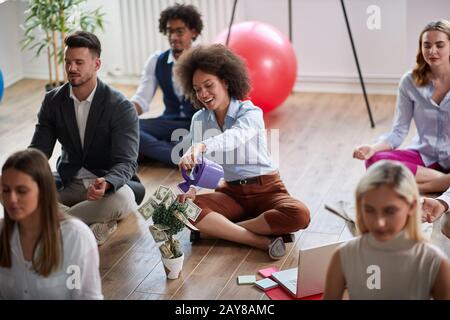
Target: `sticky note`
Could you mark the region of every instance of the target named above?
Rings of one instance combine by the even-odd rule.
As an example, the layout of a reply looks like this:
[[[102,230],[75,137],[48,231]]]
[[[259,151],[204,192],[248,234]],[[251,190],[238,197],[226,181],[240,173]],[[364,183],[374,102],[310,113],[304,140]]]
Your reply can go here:
[[[243,284],[254,284],[256,281],[256,276],[254,275],[241,275],[243,276],[238,276],[238,284],[242,285]]]
[[[255,285],[259,288],[265,291],[276,287],[278,286],[278,283],[269,278],[264,278],[266,279],[262,279],[256,282]]]
[[[275,267],[267,267],[269,268],[262,269],[258,271],[260,275],[261,275],[266,278],[271,276],[273,274],[271,273],[278,272],[279,270],[279,269]]]

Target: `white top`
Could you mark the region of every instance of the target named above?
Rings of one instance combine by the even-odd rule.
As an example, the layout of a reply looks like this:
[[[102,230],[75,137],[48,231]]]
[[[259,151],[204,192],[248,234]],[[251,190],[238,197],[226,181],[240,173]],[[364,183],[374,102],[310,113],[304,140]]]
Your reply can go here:
[[[31,262],[25,260],[23,255],[17,222],[15,225],[11,240],[12,268],[0,268],[0,299],[82,299],[103,299],[99,269],[99,255],[96,241],[89,227],[76,218],[70,218],[61,222],[61,230],[63,245],[63,260],[60,269],[52,273],[46,278],[33,271]],[[3,218],[0,222],[0,230],[2,229]]]
[[[95,87],[87,98],[83,101],[79,101],[74,94],[71,85],[70,88],[70,96],[73,100],[76,119],[80,137],[81,143],[82,148],[84,148],[84,139],[87,121],[90,110],[91,104],[96,91],[97,83]],[[82,179],[84,184],[86,188],[98,177],[83,167],[76,173],[75,179]]]
[[[163,52],[161,51],[157,51],[148,58],[145,64],[140,84],[135,94],[131,99],[131,101],[138,103],[141,108],[143,113],[148,112],[150,103],[155,93],[158,86],[158,82],[155,73],[157,61],[159,57]],[[172,77],[172,83],[174,92],[181,102],[183,99],[182,89],[179,84],[175,81],[175,77]],[[171,50],[167,59],[167,65],[172,63],[175,65],[176,61]]]
[[[343,272],[350,299],[399,299],[403,300],[410,299],[428,300],[431,296],[431,292],[439,270],[441,262],[445,258],[438,248],[424,241],[416,242],[408,238],[405,231],[401,231],[394,239],[386,241],[377,241],[371,234],[367,233],[342,245],[339,250]]]

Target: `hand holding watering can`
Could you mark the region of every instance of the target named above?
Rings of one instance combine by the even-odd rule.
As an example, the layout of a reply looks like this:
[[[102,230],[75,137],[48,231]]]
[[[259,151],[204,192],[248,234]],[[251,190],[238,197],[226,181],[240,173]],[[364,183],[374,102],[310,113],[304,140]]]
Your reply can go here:
[[[187,193],[191,185],[210,189],[214,189],[217,187],[220,180],[224,175],[222,167],[214,162],[203,157],[203,153],[206,149],[204,144],[200,143],[192,146],[180,160],[179,166],[183,177],[185,181],[177,185],[183,192]],[[202,155],[201,159],[197,159],[200,152]],[[186,171],[191,170],[190,176]]]

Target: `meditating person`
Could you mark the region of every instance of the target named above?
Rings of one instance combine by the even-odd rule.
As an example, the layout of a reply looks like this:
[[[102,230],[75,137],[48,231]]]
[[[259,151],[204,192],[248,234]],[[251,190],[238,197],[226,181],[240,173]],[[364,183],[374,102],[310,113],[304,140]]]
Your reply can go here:
[[[450,129],[450,22],[445,20],[431,22],[421,31],[419,38],[419,45],[415,68],[407,73],[401,78],[398,93],[394,124],[391,131],[387,134],[380,137],[377,143],[370,145],[363,145],[356,147],[352,154],[354,158],[365,160],[366,168],[383,159],[388,159],[400,161],[408,167],[415,176],[420,191],[424,193],[439,192],[445,191],[450,185]],[[411,144],[405,149],[397,149],[404,141],[408,133],[412,119],[416,126],[416,134]]]
[[[62,145],[61,155],[57,162],[58,197],[60,202],[67,207],[66,213],[77,217],[90,226],[100,246],[117,230],[118,222],[134,211],[144,197],[145,189],[136,174],[139,138],[139,126],[137,114],[132,103],[122,94],[97,78],[97,73],[101,66],[101,43],[95,34],[83,31],[78,31],[67,36],[64,41],[65,45],[64,58],[68,83],[47,93],[38,114],[38,120],[30,147],[42,150],[50,160],[57,140]]]
[[[190,170],[203,157],[210,157],[223,166],[225,182],[212,193],[197,195],[196,187],[191,187],[187,193],[179,196],[179,200],[183,202],[188,198],[192,199],[202,210],[195,223],[201,234],[249,245],[267,251],[271,259],[280,259],[286,254],[286,246],[282,235],[306,228],[310,222],[310,213],[305,204],[290,196],[270,156],[265,139],[265,127],[262,110],[246,98],[250,88],[249,76],[243,60],[223,45],[216,44],[209,46],[198,46],[183,54],[177,63],[175,71],[184,92],[188,95],[196,108],[200,109],[193,117],[190,132],[192,139],[192,145],[184,154],[179,163],[180,169]]]

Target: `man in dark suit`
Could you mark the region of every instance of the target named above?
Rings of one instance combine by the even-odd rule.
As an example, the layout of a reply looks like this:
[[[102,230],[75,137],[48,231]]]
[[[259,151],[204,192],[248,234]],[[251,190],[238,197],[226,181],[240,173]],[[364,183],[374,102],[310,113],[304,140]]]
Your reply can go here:
[[[101,44],[95,34],[79,31],[65,38],[65,69],[68,76],[68,83],[46,94],[38,115],[38,121],[30,146],[42,150],[50,159],[57,139],[63,148],[57,163],[58,179],[60,183],[59,200],[65,206],[68,214],[78,217],[90,226],[100,245],[117,229],[117,221],[136,209],[136,203],[141,202],[145,192],[144,188],[135,174],[138,154],[138,119],[133,104],[120,93],[96,78],[100,65]]]
[[[142,80],[135,95],[131,99],[134,104],[139,115],[149,110],[150,103],[158,87],[162,90],[165,109],[162,115],[156,118],[140,118],[140,134],[139,155],[143,158],[149,158],[172,166],[177,165],[180,155],[175,154],[172,158],[173,148],[183,135],[188,134],[192,117],[197,110],[193,107],[190,101],[185,99],[179,85],[174,81],[172,73],[174,65],[183,52],[191,48],[192,44],[201,33],[203,28],[203,23],[200,14],[193,5],[181,4],[174,4],[161,12],[159,20],[159,31],[167,36],[170,48],[163,52],[157,51],[149,57],[144,67]],[[191,146],[187,144],[186,149]]]

